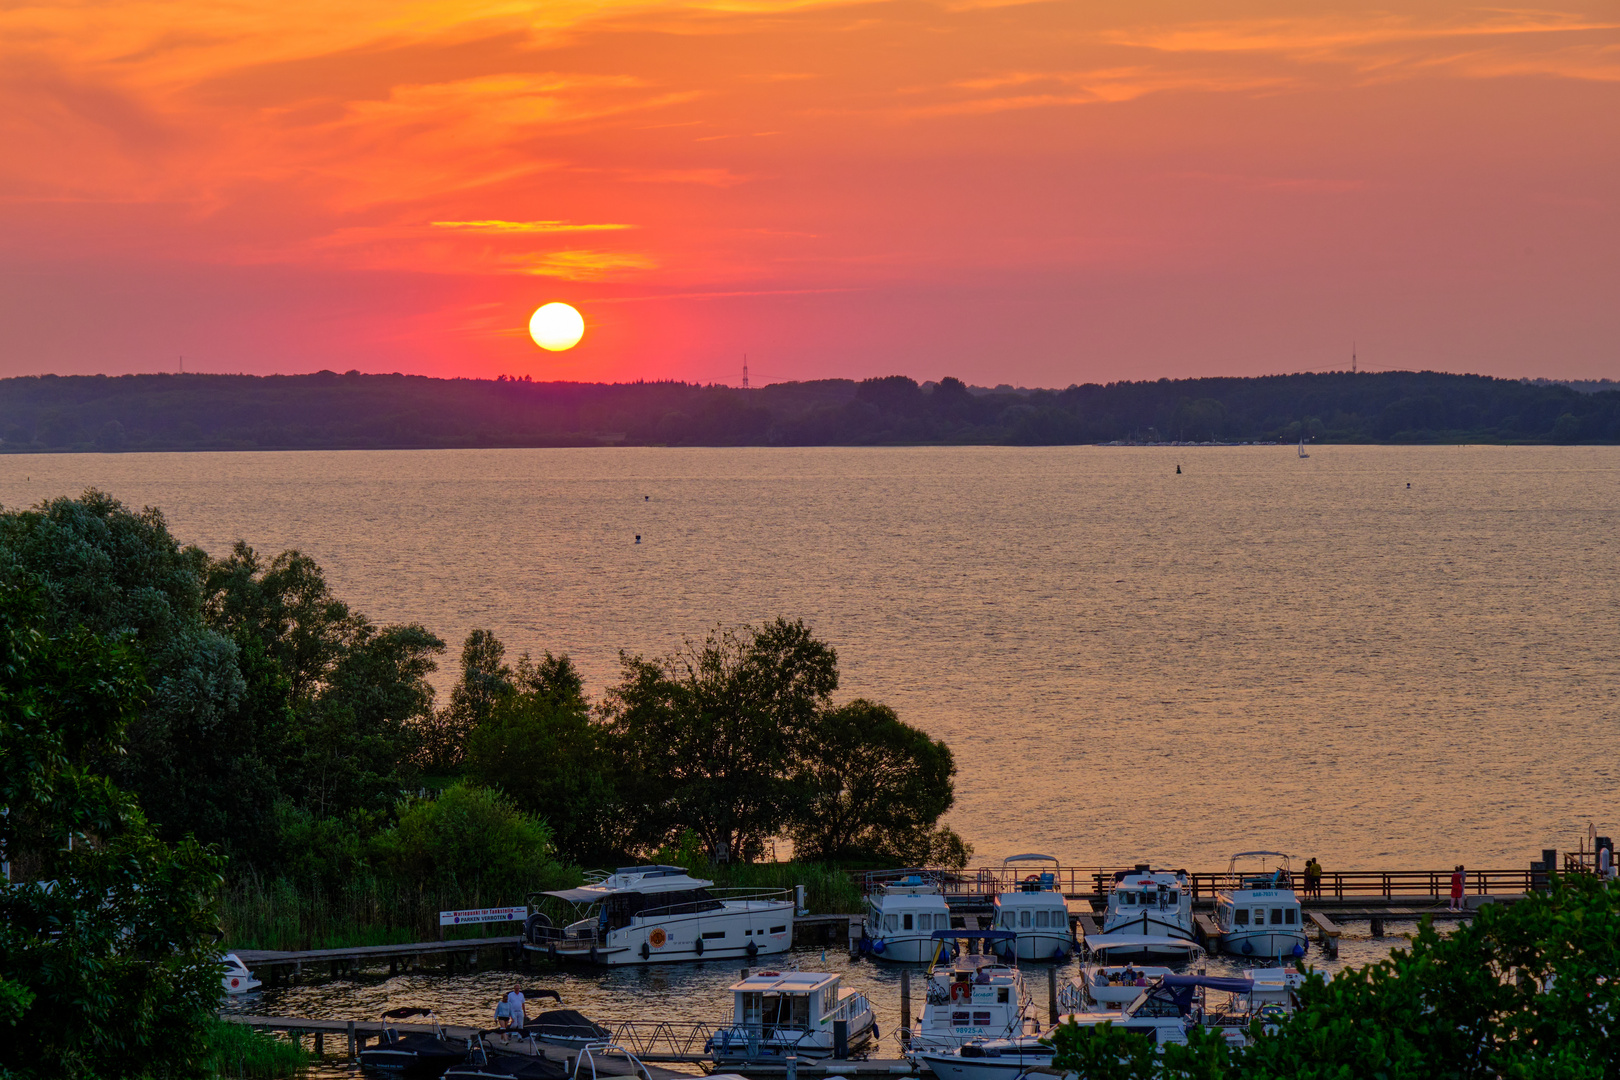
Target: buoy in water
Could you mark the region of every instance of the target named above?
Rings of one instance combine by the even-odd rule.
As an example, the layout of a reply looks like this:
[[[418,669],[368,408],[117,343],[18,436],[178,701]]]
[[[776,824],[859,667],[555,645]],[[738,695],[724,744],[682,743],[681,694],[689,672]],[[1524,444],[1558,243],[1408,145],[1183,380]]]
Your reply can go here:
[[[642,539],[640,534],[635,535],[635,544],[640,544]]]
[[[650,501],[650,495],[644,495],[644,501]]]
[[[1181,476],[1182,471],[1180,466],[1181,465],[1177,464],[1176,469],[1176,474]]]

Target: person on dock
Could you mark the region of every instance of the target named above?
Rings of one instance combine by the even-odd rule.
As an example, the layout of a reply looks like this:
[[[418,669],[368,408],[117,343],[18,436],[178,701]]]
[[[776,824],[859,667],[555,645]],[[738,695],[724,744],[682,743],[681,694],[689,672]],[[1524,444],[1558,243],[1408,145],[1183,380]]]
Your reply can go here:
[[[510,1004],[504,995],[498,1003],[495,1010],[496,1027],[503,1031],[510,1030],[513,1026]]]
[[[1451,877],[1450,900],[1449,911],[1462,911],[1464,906],[1463,901],[1465,876],[1464,865],[1458,864]]]
[[[1314,856],[1307,861],[1305,868],[1305,892],[1308,897],[1319,898],[1322,875],[1322,866]]]
[[[505,1003],[508,1008],[509,1023],[516,1028],[521,1028],[526,1025],[525,997],[520,983],[514,983],[512,991],[505,996]]]

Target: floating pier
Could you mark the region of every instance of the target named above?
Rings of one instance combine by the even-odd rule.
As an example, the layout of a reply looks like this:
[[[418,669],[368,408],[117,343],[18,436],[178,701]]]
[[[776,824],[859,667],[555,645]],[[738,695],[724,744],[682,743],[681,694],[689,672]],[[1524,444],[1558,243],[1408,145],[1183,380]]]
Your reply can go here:
[[[234,952],[266,985],[276,985],[289,978],[294,982],[303,975],[306,968],[336,977],[366,968],[386,964],[391,974],[435,960],[448,972],[476,969],[481,953],[498,953],[502,964],[510,964],[521,956],[522,937],[504,936],[331,949],[286,951],[239,949]]]

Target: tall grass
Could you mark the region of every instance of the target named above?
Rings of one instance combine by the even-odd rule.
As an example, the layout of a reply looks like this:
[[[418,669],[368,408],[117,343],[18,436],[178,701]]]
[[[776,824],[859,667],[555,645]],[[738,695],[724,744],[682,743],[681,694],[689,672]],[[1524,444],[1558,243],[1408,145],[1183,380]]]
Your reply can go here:
[[[522,886],[503,888],[424,883],[406,885],[368,873],[357,874],[335,890],[282,877],[266,878],[249,871],[232,876],[221,889],[220,910],[228,948],[287,950],[357,947],[433,940],[439,935],[438,914],[441,910],[523,905],[528,890]],[[820,864],[786,862],[692,867],[693,872],[728,888],[790,889],[799,884],[806,885],[807,905],[815,913],[854,913],[862,910],[860,892],[845,872]],[[444,928],[447,939],[518,933],[516,922]],[[534,888],[555,887],[555,883],[536,883]]]
[[[242,1025],[212,1018],[207,1023],[206,1037],[209,1048],[207,1066],[210,1075],[235,1080],[278,1080],[299,1075],[313,1060],[313,1056],[297,1044]]]
[[[801,884],[806,887],[806,905],[813,914],[859,913],[863,906],[860,892],[847,872],[823,864],[790,862],[694,866],[694,872],[715,881],[717,886],[741,888],[792,888]]]
[[[285,877],[267,878],[248,872],[231,877],[221,889],[220,912],[226,942],[230,948],[287,950],[337,948],[404,943],[436,939],[439,934],[439,911],[524,904],[524,887],[498,888],[423,883],[413,887],[368,873],[357,874],[338,888],[324,888],[314,882],[296,882]],[[445,928],[445,938],[464,938],[517,933],[517,923],[495,923]]]

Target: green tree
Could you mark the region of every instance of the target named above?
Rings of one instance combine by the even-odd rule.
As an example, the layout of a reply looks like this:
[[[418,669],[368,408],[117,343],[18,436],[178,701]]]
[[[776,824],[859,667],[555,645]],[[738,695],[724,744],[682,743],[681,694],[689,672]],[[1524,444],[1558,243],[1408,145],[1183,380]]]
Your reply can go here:
[[[171,848],[155,838],[133,799],[90,765],[113,754],[140,709],[145,688],[136,650],[80,627],[58,630],[42,591],[12,572],[0,588],[0,760],[0,849],[35,881],[0,885],[0,1050],[0,1074],[46,1078],[98,1078],[199,1074],[206,1055],[204,1024],[219,995],[214,904],[220,860],[189,840]]]
[[[657,662],[621,653],[622,681],[609,690],[601,711],[612,736],[628,831],[640,848],[650,850],[672,840],[688,827],[699,835],[713,860],[754,861],[763,855],[766,843],[791,821],[806,792],[795,767],[798,748],[809,737],[838,682],[836,652],[811,634],[803,622],[778,619],[763,627],[713,631],[701,647],[689,642],[683,651]]]
[[[605,732],[592,718],[581,680],[567,656],[555,657],[548,652],[538,663],[523,655],[512,678],[512,692],[494,701],[490,713],[467,738],[466,768],[470,779],[508,794],[521,809],[548,822],[561,854],[581,864],[599,860],[628,845],[620,821]]]
[[[409,801],[400,809],[397,824],[377,838],[373,846],[380,864],[403,885],[432,883],[474,890],[485,885],[508,896],[530,889],[552,887],[566,880],[566,873],[554,861],[551,834],[545,823],[521,812],[509,797],[487,789],[458,782],[433,799]]]
[[[92,489],[78,499],[56,498],[29,510],[0,514],[0,565],[29,574],[38,582],[47,625],[58,634],[79,626],[106,638],[126,638],[140,656],[150,692],[144,705],[97,766],[149,807],[162,837],[173,840],[189,833],[230,846],[259,834],[275,787],[274,767],[260,750],[256,714],[244,710],[245,682],[232,637],[209,628],[202,619],[202,582],[209,560],[197,547],[182,547],[171,535],[159,510],[131,511],[109,495]]]
[[[887,857],[903,863],[936,862],[936,846],[947,861],[956,861],[948,840],[934,836],[937,821],[953,803],[954,760],[947,745],[902,722],[890,707],[859,699],[821,713],[803,743],[801,759],[809,797],[790,829],[797,857],[826,861]],[[962,850],[959,865],[965,865],[967,852]]]
[[[435,772],[449,772],[460,766],[465,758],[468,737],[489,719],[500,704],[515,692],[512,669],[504,663],[505,647],[489,630],[475,629],[466,637],[461,654],[461,678],[452,690],[449,704],[435,715],[433,725],[424,732],[423,766]]]

